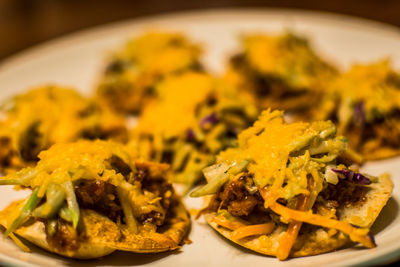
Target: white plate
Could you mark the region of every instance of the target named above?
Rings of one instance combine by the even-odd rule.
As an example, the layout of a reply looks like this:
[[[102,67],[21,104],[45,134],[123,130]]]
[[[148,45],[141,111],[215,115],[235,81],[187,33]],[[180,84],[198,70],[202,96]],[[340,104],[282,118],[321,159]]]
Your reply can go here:
[[[396,67],[400,67],[400,34],[397,28],[369,21],[343,16],[322,13],[268,9],[246,10],[220,10],[173,14],[129,21],[109,25],[81,32],[49,42],[19,54],[0,64],[0,87],[2,99],[36,85],[47,83],[54,83],[74,86],[89,95],[100,72],[107,53],[119,45],[128,37],[148,29],[169,29],[182,31],[205,46],[204,62],[209,69],[217,73],[222,71],[226,57],[237,49],[237,38],[240,33],[252,31],[278,31],[289,29],[309,36],[318,51],[342,67],[346,67],[353,61],[365,62],[385,57],[391,57]],[[373,229],[378,247],[373,249],[349,248],[322,255],[289,260],[280,262],[274,258],[253,253],[234,245],[220,236],[201,221],[193,221],[190,237],[192,244],[183,246],[181,250],[177,252],[146,255],[118,252],[99,260],[87,261],[75,261],[52,255],[40,249],[33,247],[33,253],[25,253],[9,240],[0,239],[0,260],[2,264],[30,266],[94,266],[130,266],[134,265],[163,266],[265,266],[272,264],[283,266],[293,265],[298,266],[371,265],[388,262],[400,257],[400,216],[399,212],[400,192],[400,158],[367,164],[364,169],[375,175],[385,171],[391,173],[395,186],[393,197],[382,212]],[[0,209],[7,205],[11,200],[24,194],[23,192],[16,193],[8,187],[0,187]],[[185,199],[189,208],[198,206],[199,200]]]

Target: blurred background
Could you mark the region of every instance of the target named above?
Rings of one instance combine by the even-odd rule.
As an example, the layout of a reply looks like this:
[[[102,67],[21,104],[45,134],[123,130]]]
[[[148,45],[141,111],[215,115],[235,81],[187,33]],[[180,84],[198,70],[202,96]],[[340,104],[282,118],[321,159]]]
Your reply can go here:
[[[241,0],[151,0],[142,1],[128,0],[9,0],[0,0],[0,60],[28,47],[61,35],[93,26],[130,18],[141,17],[149,15],[178,11],[230,7],[238,8],[245,7],[271,7],[318,10],[345,14],[362,17],[400,26],[400,1],[396,0],[381,1],[377,0],[341,0],[331,1],[309,0]]]

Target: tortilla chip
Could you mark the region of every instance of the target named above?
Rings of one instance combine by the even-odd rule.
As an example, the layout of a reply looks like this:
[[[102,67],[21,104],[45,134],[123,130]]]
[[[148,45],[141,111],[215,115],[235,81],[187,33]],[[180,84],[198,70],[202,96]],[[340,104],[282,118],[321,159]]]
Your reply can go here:
[[[396,148],[387,146],[382,146],[384,147],[381,147],[371,151],[364,149],[363,154],[366,160],[368,161],[375,160],[379,160],[383,159],[390,158],[400,155],[400,148]]]
[[[81,219],[79,227],[84,234],[79,237],[79,246],[78,250],[72,252],[68,252],[56,250],[50,246],[46,239],[45,224],[41,221],[30,219],[17,229],[15,233],[32,243],[48,251],[67,257],[79,259],[88,259],[101,257],[109,254],[117,250],[121,250],[142,253],[154,253],[178,249],[180,243],[187,233],[190,226],[190,218],[183,205],[177,197],[174,198],[176,204],[171,211],[172,217],[167,220],[166,225],[162,227],[164,231],[160,233],[156,232],[133,234],[124,227],[120,227],[112,221],[92,210],[81,210]],[[6,228],[10,223],[6,221],[6,214],[20,209],[25,200],[20,200],[12,203],[5,209],[0,212],[0,224]]]
[[[114,249],[142,253],[152,253],[168,251],[177,249],[180,247],[180,243],[186,235],[190,226],[190,218],[183,204],[175,198],[176,205],[169,211],[174,215],[170,218],[167,218],[166,225],[161,227],[161,231],[155,232],[150,232],[135,234],[132,233],[127,229],[123,227],[121,232],[122,236],[120,240],[103,240],[102,244],[109,247],[116,248]]]
[[[107,218],[93,211],[87,210],[82,210],[81,215],[82,226],[85,230],[85,234],[86,238],[80,241],[79,249],[73,252],[69,251],[59,251],[50,246],[46,238],[45,224],[41,221],[38,221],[31,219],[26,222],[15,231],[15,233],[30,242],[44,249],[57,254],[68,257],[80,259],[88,259],[101,257],[112,253],[115,249],[103,245],[98,241],[118,239],[120,235],[117,225]],[[24,200],[19,200],[12,203],[0,213],[0,224],[5,227],[11,222],[5,222],[5,217],[3,215],[18,209],[24,202]]]
[[[365,195],[364,203],[349,205],[342,209],[338,211],[340,219],[360,227],[365,227],[370,228],[373,224],[378,216],[383,207],[385,206],[391,195],[393,188],[393,182],[388,174],[383,174],[378,177],[379,182],[375,183],[372,183],[368,186],[370,189]]]
[[[342,210],[338,210],[339,220],[348,222],[361,227],[371,227],[374,222],[390,197],[393,187],[393,183],[388,175],[383,174],[379,178],[379,182],[371,184],[370,189],[365,195],[364,202],[344,207]],[[303,234],[301,230],[297,238],[290,253],[290,257],[297,257],[315,255],[324,253],[336,250],[351,242],[350,238],[341,232],[334,229],[328,229],[316,226],[307,225],[308,229]],[[259,253],[272,256],[276,256],[280,235],[288,229],[283,224],[276,227],[274,231],[268,235],[254,236],[247,237],[239,240],[234,240],[230,237],[232,231],[219,225],[212,220],[217,214],[213,212],[204,215],[209,225],[226,238],[239,245]]]

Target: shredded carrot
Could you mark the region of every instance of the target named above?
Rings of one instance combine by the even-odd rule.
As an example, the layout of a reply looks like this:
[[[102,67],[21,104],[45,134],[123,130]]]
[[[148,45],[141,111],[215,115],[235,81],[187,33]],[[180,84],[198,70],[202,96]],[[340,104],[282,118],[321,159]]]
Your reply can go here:
[[[284,260],[288,257],[292,247],[297,237],[302,225],[302,222],[298,221],[291,221],[288,226],[288,230],[282,235],[279,241],[279,245],[277,251],[277,255],[276,255],[279,260]],[[296,209],[301,210],[306,210],[308,205],[309,200],[310,198],[306,196],[299,196],[301,197],[297,200]]]
[[[270,190],[263,190],[264,192],[264,197],[263,195],[264,201],[264,207],[267,208],[272,204],[279,198],[279,194],[277,192]]]
[[[302,222],[298,221],[294,221],[290,223],[289,222],[288,230],[284,233],[282,235],[279,240],[279,245],[277,251],[276,257],[280,260],[284,260],[288,257],[294,243],[297,237],[302,225]]]
[[[222,226],[230,230],[235,230],[243,227],[246,226],[246,225],[238,221],[231,221],[227,220],[224,216],[220,215],[215,217],[211,220],[214,222],[221,226]]]
[[[22,243],[20,239],[16,237],[13,233],[10,233],[9,236],[15,243],[16,244],[24,251],[26,252],[30,252],[30,250],[26,245]]]
[[[270,233],[274,230],[275,226],[276,225],[272,222],[267,222],[269,223],[245,226],[235,229],[231,234],[231,238],[235,240],[241,239],[245,237],[257,235],[265,235]]]
[[[322,216],[314,214],[310,212],[299,211],[288,208],[276,202],[270,206],[271,210],[285,218],[299,221],[323,227],[336,229],[348,235],[352,241],[361,243],[363,245],[368,248],[372,248],[376,246],[376,245],[370,236],[368,235],[369,229],[365,228],[357,228],[352,226],[348,223],[332,219],[326,218]]]

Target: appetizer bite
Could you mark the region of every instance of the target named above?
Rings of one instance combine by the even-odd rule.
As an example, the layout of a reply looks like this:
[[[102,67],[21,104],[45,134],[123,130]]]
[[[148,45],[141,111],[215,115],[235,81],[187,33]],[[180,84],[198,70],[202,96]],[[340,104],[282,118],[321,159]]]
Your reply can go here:
[[[206,74],[187,72],[178,75],[170,76],[158,85],[157,89],[160,93],[159,99],[147,106],[139,119],[138,126],[133,132],[133,140],[131,144],[143,157],[160,162],[171,164],[171,177],[173,181],[186,184],[189,188],[202,178],[201,170],[212,162],[216,153],[225,148],[235,146],[237,133],[246,128],[255,120],[257,113],[255,107],[238,98],[235,92],[210,76]]]
[[[267,110],[263,112],[258,121],[251,127],[239,134],[239,146],[219,153],[216,164],[202,170],[209,183],[191,193],[193,197],[212,195],[209,204],[202,212],[210,225],[222,235],[240,245],[263,254],[273,255],[282,260],[287,258],[319,254],[335,250],[351,242],[359,243],[368,248],[376,246],[369,229],[390,197],[393,185],[388,174],[375,177],[360,173],[355,166],[349,166],[342,161],[341,155],[346,152],[347,139],[341,136],[336,136],[336,128],[331,121],[321,121],[310,123],[298,122],[290,124],[286,123],[283,117],[283,112]]]
[[[4,103],[1,108],[2,116],[0,123],[0,171],[5,172],[23,167],[35,163],[38,159],[39,152],[48,148],[55,143],[75,141],[81,138],[90,139],[112,139],[123,142],[127,140],[128,136],[124,118],[121,117],[85,98],[72,89],[53,86],[46,86],[30,90],[23,94],[15,96],[14,98]]]
[[[243,51],[230,59],[228,69],[224,79],[231,84],[244,94],[249,94],[254,100],[260,109],[275,108],[298,112],[306,110],[311,106],[317,103],[320,98],[324,88],[329,80],[336,76],[337,71],[334,67],[323,60],[315,53],[306,39],[291,33],[279,35],[247,35],[242,38]]]
[[[115,250],[120,250],[143,253],[152,253],[177,249],[188,230],[190,222],[187,212],[171,186],[165,178],[166,165],[137,160],[129,155],[123,145],[109,141],[94,141],[83,140],[73,143],[56,144],[38,155],[40,159],[36,166],[23,169],[16,173],[0,178],[0,184],[14,185],[32,190],[31,195],[25,200],[14,202],[0,213],[0,222],[5,228],[5,235],[10,237],[23,248],[27,249],[16,236],[19,236],[42,248],[60,255],[82,259],[97,258],[111,253]]]
[[[184,36],[177,33],[151,32],[138,37],[130,41],[120,50],[113,55],[105,69],[103,77],[97,90],[98,98],[107,105],[118,111],[126,113],[138,113],[148,101],[158,96],[154,86],[167,75],[188,70],[201,70],[201,64],[199,63],[200,47],[192,43]]]
[[[347,72],[337,78],[332,84],[321,104],[315,107],[313,114],[313,119],[329,119],[338,125],[338,131],[349,138],[350,142],[350,147],[360,153],[365,159],[370,160],[380,159],[394,156],[400,154],[400,74],[392,69],[390,62],[386,59],[375,63],[360,65],[362,64],[355,65]]]

